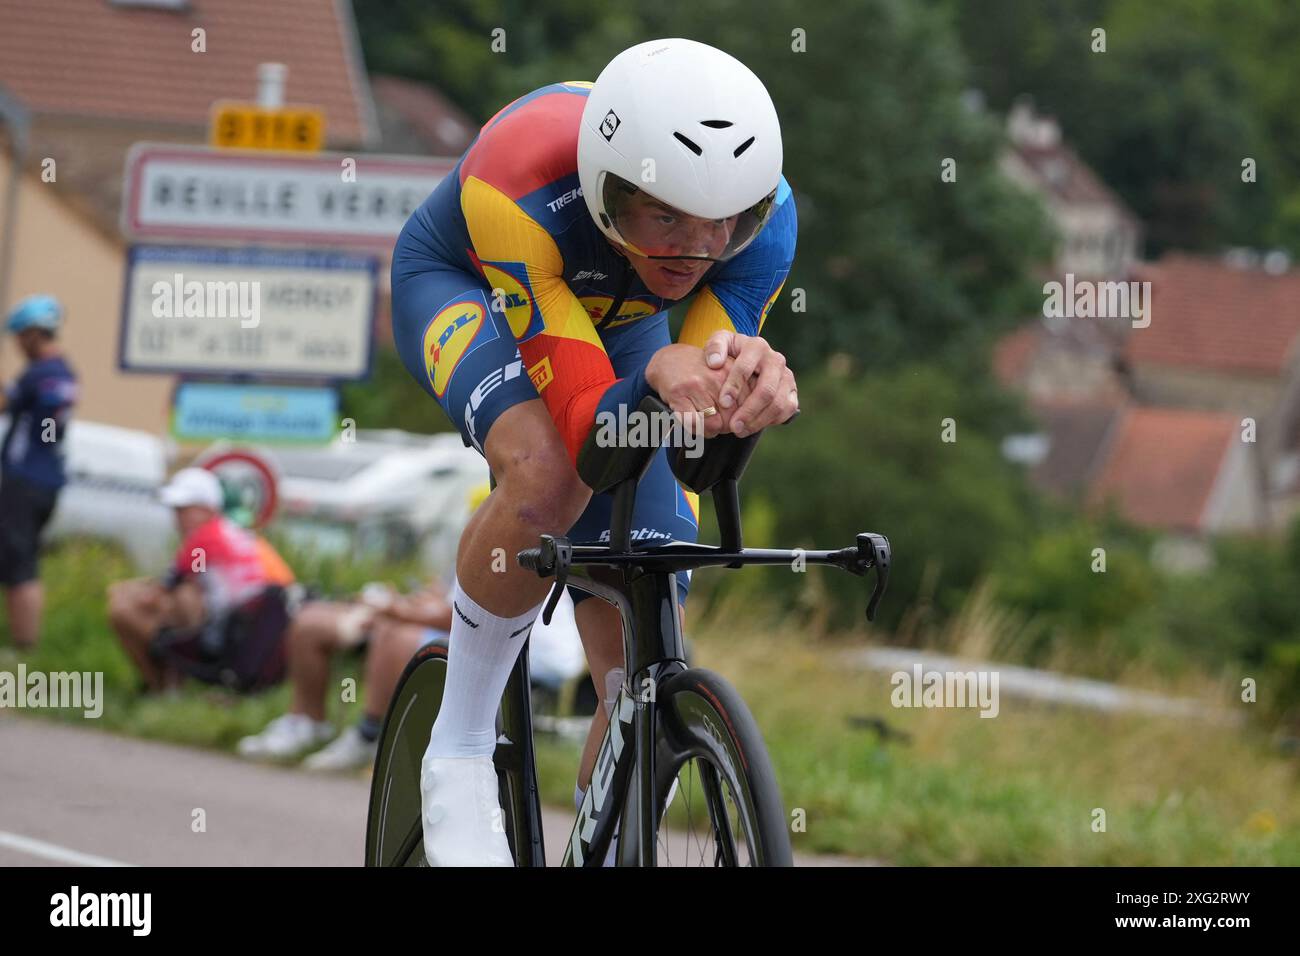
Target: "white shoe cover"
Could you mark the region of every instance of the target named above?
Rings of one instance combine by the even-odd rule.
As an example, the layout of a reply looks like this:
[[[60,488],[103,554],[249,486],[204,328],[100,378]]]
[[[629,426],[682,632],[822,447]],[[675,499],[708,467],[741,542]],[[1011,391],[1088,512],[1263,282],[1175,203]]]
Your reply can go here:
[[[426,753],[422,761],[421,784],[422,819],[426,859],[430,866],[514,866],[504,828],[504,814],[499,805],[497,776],[492,756],[464,757],[432,757]]]

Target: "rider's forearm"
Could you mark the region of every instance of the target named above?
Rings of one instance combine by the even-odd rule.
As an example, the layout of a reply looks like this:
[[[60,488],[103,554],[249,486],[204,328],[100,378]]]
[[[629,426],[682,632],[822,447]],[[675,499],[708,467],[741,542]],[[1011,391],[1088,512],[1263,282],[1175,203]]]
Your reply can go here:
[[[617,380],[607,388],[597,404],[596,416],[607,413],[618,417],[618,408],[624,405],[629,413],[640,404],[641,400],[653,391],[646,378],[646,368],[637,368],[635,373],[625,378]]]
[[[576,465],[578,455],[589,436],[606,414],[611,414],[617,419],[619,405],[625,405],[629,411],[636,408],[644,397],[652,391],[646,380],[644,369],[640,369],[625,378],[591,383],[564,396],[546,393],[555,389],[555,382],[550,390],[543,390],[542,396],[563,440],[571,462]]]

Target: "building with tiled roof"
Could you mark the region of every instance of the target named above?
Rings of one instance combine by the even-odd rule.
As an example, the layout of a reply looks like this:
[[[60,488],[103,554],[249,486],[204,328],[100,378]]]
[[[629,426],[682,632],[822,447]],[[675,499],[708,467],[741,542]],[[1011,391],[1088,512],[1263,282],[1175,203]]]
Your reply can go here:
[[[1124,517],[1138,525],[1170,532],[1190,534],[1261,529],[1268,524],[1268,514],[1254,481],[1249,442],[1245,441],[1239,417],[1231,414],[1159,407],[1130,407],[1117,419],[1088,486],[1087,501],[1094,506],[1113,504]]]
[[[1237,265],[1227,260],[1171,252],[1155,264],[1145,264],[1137,269],[1135,279],[1152,282],[1153,322],[1129,337],[1124,352],[1126,361],[1135,368],[1190,371],[1246,381],[1278,378],[1287,374],[1295,362],[1300,332],[1300,270],[1278,270]]]
[[[1007,116],[1008,146],[1001,158],[1001,169],[1008,178],[1041,198],[1059,236],[1058,250],[1050,271],[1057,276],[1068,274],[1089,278],[1126,278],[1139,253],[1141,237],[1139,220],[1063,139],[1058,122],[1051,117],[1036,115],[1028,99],[1020,99]]]
[[[1268,507],[1254,506],[1257,527],[1279,526],[1300,509],[1300,270],[1291,270],[1278,258],[1252,260],[1244,256],[1216,258],[1172,252],[1156,263],[1135,266],[1133,280],[1150,283],[1149,322],[1144,328],[1093,319],[1033,320],[1005,337],[993,348],[993,371],[1004,385],[1025,394],[1050,446],[1071,440],[1070,416],[1061,414],[1060,407],[1124,401],[1148,408],[1221,415],[1252,436],[1242,448],[1252,489],[1244,493],[1268,501]],[[1125,499],[1134,515],[1154,507],[1163,496],[1129,495]],[[1081,474],[1067,480],[1058,467],[1042,485],[1055,490],[1064,483],[1079,484]],[[1166,519],[1155,509],[1138,523],[1161,527]]]
[[[1143,404],[1226,412],[1240,419],[1253,419],[1256,435],[1254,446],[1260,483],[1274,494],[1281,493],[1289,462],[1297,456],[1295,437],[1300,425],[1300,270],[1236,264],[1232,261],[1172,253],[1155,264],[1139,269],[1136,278],[1151,282],[1151,323],[1147,328],[1134,329],[1126,341],[1121,357],[1132,395]],[[1291,509],[1282,506],[1278,517],[1283,520]]]
[[[276,62],[288,67],[283,100],[324,109],[327,147],[353,150],[379,146],[380,128],[348,1],[329,0],[0,0],[0,217],[4,216],[16,151],[22,148],[10,250],[8,286],[0,291],[0,309],[38,290],[58,295],[68,309],[63,344],[82,381],[81,413],[88,419],[157,432],[166,430],[173,380],[172,376],[127,374],[117,368],[119,316],[126,246],[117,228],[126,151],[137,140],[206,144],[212,107],[216,100],[255,100],[259,63]],[[0,345],[0,381],[13,377],[19,363],[11,345]]]
[[[0,0],[0,85],[34,115],[167,125],[205,139],[212,101],[221,98],[251,98],[258,64],[277,61],[289,67],[288,102],[307,102],[325,109],[330,146],[359,146],[377,143],[378,132],[350,4],[325,0]],[[202,30],[202,52],[197,52],[194,30]]]

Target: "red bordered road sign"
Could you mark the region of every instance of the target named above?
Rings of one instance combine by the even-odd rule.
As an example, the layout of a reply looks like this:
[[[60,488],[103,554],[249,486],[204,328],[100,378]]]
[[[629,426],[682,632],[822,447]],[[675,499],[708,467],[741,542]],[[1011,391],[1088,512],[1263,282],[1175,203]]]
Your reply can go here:
[[[243,506],[250,510],[253,527],[260,528],[268,524],[278,507],[278,469],[267,457],[251,449],[219,445],[201,454],[194,464],[216,474],[226,489],[234,489]]]
[[[137,240],[181,240],[202,242],[295,244],[308,246],[327,245],[389,250],[410,215],[455,167],[456,159],[336,153],[281,153],[139,142],[130,149],[126,161],[121,227],[127,237]]]

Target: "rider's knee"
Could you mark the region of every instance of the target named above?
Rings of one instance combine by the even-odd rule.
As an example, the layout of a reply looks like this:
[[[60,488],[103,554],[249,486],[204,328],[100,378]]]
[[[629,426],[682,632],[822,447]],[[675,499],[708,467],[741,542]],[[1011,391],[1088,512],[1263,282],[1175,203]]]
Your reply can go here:
[[[582,482],[573,466],[563,445],[554,435],[544,435],[517,442],[497,455],[491,464],[504,500],[509,502],[518,521],[538,533],[562,533],[580,517],[591,497],[591,490]]]

